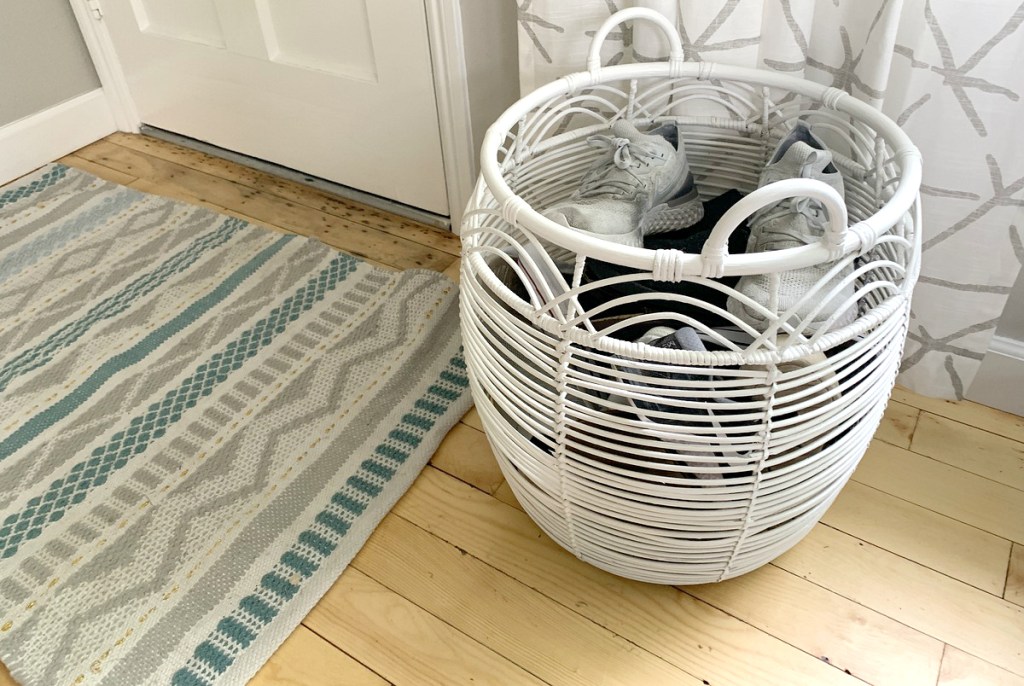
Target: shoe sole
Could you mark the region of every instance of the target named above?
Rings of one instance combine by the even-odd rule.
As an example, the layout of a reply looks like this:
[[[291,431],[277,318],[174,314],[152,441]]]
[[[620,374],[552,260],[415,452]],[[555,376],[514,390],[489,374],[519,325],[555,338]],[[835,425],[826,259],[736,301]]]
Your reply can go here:
[[[704,208],[695,189],[681,198],[676,198],[654,207],[644,215],[640,226],[641,234],[645,236],[673,231],[689,227],[700,221],[704,215]]]

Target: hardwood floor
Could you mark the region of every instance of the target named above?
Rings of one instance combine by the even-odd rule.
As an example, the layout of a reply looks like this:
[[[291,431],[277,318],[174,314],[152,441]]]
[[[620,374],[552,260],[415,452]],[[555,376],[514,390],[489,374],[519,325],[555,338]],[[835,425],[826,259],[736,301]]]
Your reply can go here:
[[[581,562],[549,540],[520,509],[495,462],[474,410],[451,432],[413,487],[381,524],[344,574],[257,676],[255,684],[643,684],[763,684],[1024,685],[1024,419],[978,405],[929,399],[898,388],[872,445],[853,478],[823,520],[799,546],[756,572],[721,584],[679,588],[648,585],[617,578]],[[390,268],[422,267],[457,275],[458,239],[450,235],[272,176],[150,138],[116,133],[60,161],[133,188],[194,202],[283,231],[306,234]],[[0,671],[0,684],[14,683]]]

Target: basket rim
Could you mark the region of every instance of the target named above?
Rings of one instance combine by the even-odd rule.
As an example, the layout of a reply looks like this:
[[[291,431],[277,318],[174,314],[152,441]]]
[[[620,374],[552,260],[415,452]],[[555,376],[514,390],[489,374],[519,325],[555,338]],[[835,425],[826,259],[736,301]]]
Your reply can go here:
[[[651,272],[661,281],[685,276],[740,276],[798,269],[834,260],[850,253],[868,249],[918,202],[922,171],[921,152],[894,121],[872,106],[839,89],[777,72],[708,62],[620,64],[569,74],[528,93],[504,111],[486,132],[481,148],[480,163],[481,177],[497,202],[506,221],[523,226],[541,238],[585,256]],[[816,100],[830,109],[846,114],[871,126],[894,150],[894,161],[901,173],[893,195],[869,217],[850,227],[845,226],[845,205],[842,209],[843,234],[836,244],[819,243],[776,251],[749,254],[692,254],[674,250],[655,250],[619,245],[583,232],[575,231],[546,218],[512,190],[505,181],[498,164],[498,152],[508,133],[526,113],[556,97],[573,94],[584,88],[613,81],[657,78],[725,79],[764,87],[785,89]],[[787,197],[816,192],[816,183],[805,179],[807,188]],[[472,215],[468,212],[463,225],[471,227]]]

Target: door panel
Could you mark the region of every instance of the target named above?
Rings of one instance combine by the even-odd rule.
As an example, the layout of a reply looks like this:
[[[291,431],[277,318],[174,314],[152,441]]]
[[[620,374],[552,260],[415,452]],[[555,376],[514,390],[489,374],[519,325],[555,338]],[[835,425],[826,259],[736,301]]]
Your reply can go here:
[[[214,0],[180,0],[180,2],[169,2],[165,0],[132,0],[132,5],[140,31],[188,41],[192,41],[220,48],[225,47],[223,34]]]
[[[257,0],[267,36],[268,53],[273,61],[350,78],[355,78],[373,82],[377,81],[377,71],[370,36],[366,6],[364,0],[349,0],[332,3],[329,8],[324,8],[322,0]]]
[[[390,0],[372,3],[361,0],[110,0],[103,10],[142,122],[441,214],[448,212],[423,0]]]

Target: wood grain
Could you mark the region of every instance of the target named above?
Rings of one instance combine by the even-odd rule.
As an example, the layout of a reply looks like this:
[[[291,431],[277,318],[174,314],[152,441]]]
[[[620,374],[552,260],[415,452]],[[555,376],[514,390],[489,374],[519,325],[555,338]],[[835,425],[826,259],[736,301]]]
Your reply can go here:
[[[461,257],[450,264],[443,272],[447,276],[456,283],[460,283]]]
[[[503,482],[503,476],[484,433],[460,422],[450,431],[429,462],[437,468],[489,494],[493,493]]]
[[[851,677],[779,639],[757,629],[704,602],[670,587],[646,584],[617,577],[582,562],[550,540],[526,515],[436,470],[427,469],[393,511],[538,592],[679,667],[718,686],[758,684],[853,684]]]
[[[832,527],[998,596],[1002,594],[1011,543],[1007,540],[852,480],[847,484],[822,521]]]
[[[68,155],[57,161],[66,165],[94,175],[105,180],[122,185],[128,185],[135,181],[136,177],[73,155]]]
[[[227,208],[199,197],[199,194],[189,191],[177,184],[157,181],[146,178],[130,182],[129,187],[142,192],[173,199],[207,208],[217,212],[250,220],[236,210]],[[296,233],[294,230],[287,233]]]
[[[904,624],[1016,673],[1024,674],[1024,609],[983,591],[824,525],[817,525],[801,543],[775,561],[776,565],[858,603],[868,606]]]
[[[688,587],[684,590],[730,614],[807,651],[835,667],[877,686],[933,686],[939,670],[943,644],[937,640],[773,565],[768,565],[749,574],[717,584]]]
[[[250,682],[248,686],[333,686],[340,683],[349,686],[387,686],[388,682],[301,624],[271,657]]]
[[[474,406],[459,420],[463,423],[481,432],[484,430],[480,416],[475,406]]]
[[[350,655],[397,686],[428,684],[447,686],[451,684],[537,684],[542,683],[506,659],[356,569],[349,567],[307,617],[304,624],[334,645],[342,646]]]
[[[1024,677],[1013,674],[952,646],[947,646],[944,656],[937,686],[1024,686]]]
[[[281,199],[322,211],[337,217],[359,223],[367,227],[407,239],[458,256],[461,243],[453,232],[434,229],[396,215],[330,194],[307,185],[295,182],[223,159],[143,135],[116,133],[105,140],[150,156],[186,167],[273,195]]]
[[[904,448],[910,448],[911,440],[914,433],[920,412],[917,408],[894,401],[890,401],[887,406],[883,418],[874,437],[880,440]]]
[[[1015,415],[968,401],[951,401],[923,396],[896,385],[892,394],[893,400],[987,431],[998,434],[1024,443],[1024,417]]]
[[[507,481],[504,481],[493,494],[494,498],[521,511],[524,511],[521,504],[518,501],[511,487]]]
[[[1020,606],[1024,607],[1024,546],[1018,544],[1014,544],[1008,568],[1004,596],[1006,600]]]
[[[1018,514],[1024,512],[1024,491],[978,476],[927,457],[878,441],[873,441],[853,476],[854,480],[1001,537],[1024,544],[1024,518]]]
[[[922,412],[910,449],[914,452],[927,456],[967,471],[1015,488],[1024,489],[1024,444],[990,432],[979,429],[927,412]]]
[[[180,193],[217,207],[229,208],[268,223],[305,235],[317,237],[329,234],[333,236],[339,248],[356,255],[380,261],[398,268],[424,268],[442,271],[454,261],[454,255],[312,208],[175,163],[153,157],[107,141],[100,141],[75,152],[77,156],[157,184],[165,189],[165,194]]]
[[[590,685],[678,684],[700,686],[700,680],[552,600],[406,520],[392,515],[383,520],[351,565],[451,625],[509,659],[548,683]]]

